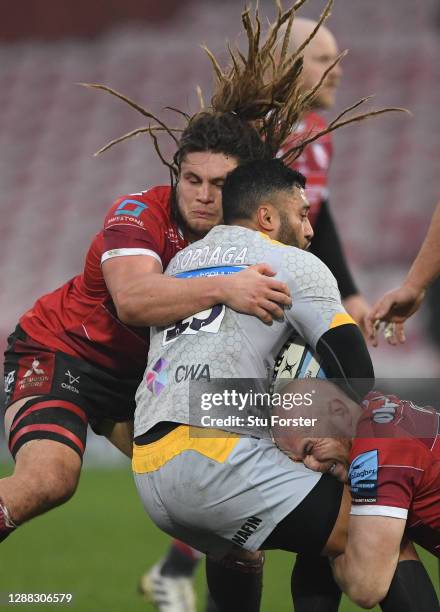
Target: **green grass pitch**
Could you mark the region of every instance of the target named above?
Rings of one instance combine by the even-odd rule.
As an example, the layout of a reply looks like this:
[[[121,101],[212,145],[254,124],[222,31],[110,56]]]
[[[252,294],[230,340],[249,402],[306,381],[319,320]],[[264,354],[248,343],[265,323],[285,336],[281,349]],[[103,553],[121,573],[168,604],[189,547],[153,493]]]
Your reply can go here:
[[[25,525],[1,545],[0,591],[4,602],[5,593],[12,592],[40,593],[67,592],[75,594],[72,606],[38,605],[39,608],[58,610],[70,608],[76,612],[121,612],[127,610],[153,612],[153,607],[141,600],[136,591],[137,579],[145,569],[156,561],[167,546],[168,538],[153,526],[145,514],[137,497],[128,463],[127,468],[103,469],[89,468],[84,470],[77,493],[69,503]],[[263,612],[282,612],[291,610],[290,595],[290,573],[293,561],[292,554],[274,552],[269,554],[265,565]],[[197,573],[198,610],[202,611],[205,590],[203,567]],[[424,559],[438,587],[436,563],[432,556],[424,554]],[[344,612],[360,610],[345,599],[340,609]],[[6,474],[5,467],[0,473]]]

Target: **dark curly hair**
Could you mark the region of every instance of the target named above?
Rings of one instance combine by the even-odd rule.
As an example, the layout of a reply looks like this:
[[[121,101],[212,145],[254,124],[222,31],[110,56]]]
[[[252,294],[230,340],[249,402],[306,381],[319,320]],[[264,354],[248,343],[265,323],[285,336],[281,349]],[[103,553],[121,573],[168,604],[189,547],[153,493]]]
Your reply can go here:
[[[180,169],[181,162],[188,153],[209,151],[215,153],[220,153],[235,158],[239,164],[261,159],[268,159],[272,157],[271,149],[253,126],[241,119],[237,114],[230,112],[223,113],[217,112],[206,112],[202,111],[190,119],[179,140],[178,148],[173,158],[174,164]]]

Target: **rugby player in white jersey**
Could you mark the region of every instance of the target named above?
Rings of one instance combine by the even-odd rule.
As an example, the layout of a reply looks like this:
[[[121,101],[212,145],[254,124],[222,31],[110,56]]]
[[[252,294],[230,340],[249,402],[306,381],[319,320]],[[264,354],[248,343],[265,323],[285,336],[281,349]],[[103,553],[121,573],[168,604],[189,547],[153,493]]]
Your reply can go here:
[[[343,308],[335,279],[322,262],[306,251],[313,234],[308,218],[308,203],[304,196],[302,175],[288,168],[278,159],[241,166],[227,177],[223,193],[224,219],[230,225],[214,228],[205,239],[186,248],[171,262],[165,274],[178,277],[233,273],[261,259],[268,261],[295,296],[291,310],[286,310],[284,319],[267,326],[252,317],[241,315],[223,306],[215,307],[170,327],[153,329],[147,370],[137,394],[133,467],[137,486],[147,512],[156,524],[166,532],[209,554],[207,565],[208,584],[219,610],[255,611],[259,609],[258,588],[234,590],[233,571],[239,568],[251,574],[256,582],[261,583],[261,557],[256,551],[269,548],[334,554],[343,549],[348,508],[342,485],[326,475],[313,473],[302,465],[291,462],[272,442],[265,427],[255,428],[245,418],[245,427],[227,425],[228,421],[212,421],[217,429],[202,437],[194,436],[188,425],[201,427],[203,409],[194,398],[197,382],[207,386],[212,379],[252,379],[257,391],[265,391],[266,377],[280,349],[293,330],[299,332],[320,354],[330,376],[344,380],[346,387],[355,398],[370,389],[374,373],[361,332]],[[221,586],[225,567],[231,567],[231,586],[227,593]],[[226,437],[221,432],[233,429],[237,433]]]

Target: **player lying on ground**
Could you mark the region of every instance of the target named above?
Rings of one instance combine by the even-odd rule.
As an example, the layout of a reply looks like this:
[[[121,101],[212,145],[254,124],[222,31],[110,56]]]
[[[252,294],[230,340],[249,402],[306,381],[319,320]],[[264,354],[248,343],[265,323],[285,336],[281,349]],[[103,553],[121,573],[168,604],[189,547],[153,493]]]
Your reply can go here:
[[[361,606],[370,608],[382,600],[388,592],[397,566],[400,550],[407,537],[440,558],[440,455],[439,414],[433,407],[421,407],[392,395],[385,395],[375,391],[370,392],[361,404],[353,401],[336,386],[328,381],[309,378],[288,383],[281,393],[314,392],[314,399],[309,411],[309,417],[317,419],[318,426],[293,430],[275,423],[273,434],[278,447],[292,458],[303,462],[310,469],[332,475],[342,482],[348,482],[351,488],[352,504],[345,553],[333,558],[332,565],[336,580],[349,597]],[[401,568],[399,580],[407,581],[407,588],[416,599],[418,605],[414,609],[404,600],[400,600],[400,610],[438,610],[438,601],[425,570],[418,560],[398,564]],[[275,408],[274,413],[282,417],[295,417],[298,408],[288,412]]]
[[[254,379],[257,390],[265,391],[266,375],[282,345],[295,328],[321,353],[327,370],[350,385],[350,379],[356,379],[358,386],[349,389],[355,397],[362,395],[372,385],[373,369],[362,335],[342,306],[335,279],[323,263],[306,250],[312,236],[303,177],[277,160],[242,165],[227,176],[223,191],[224,219],[230,225],[214,228],[205,239],[183,250],[171,262],[165,274],[180,277],[235,273],[244,265],[251,265],[256,258],[267,258],[296,297],[283,319],[266,326],[253,317],[243,316],[221,305],[173,326],[152,329],[148,369],[137,394],[133,464],[137,486],[146,510],[155,523],[166,532],[211,555],[207,562],[208,587],[220,610],[259,610],[259,599],[255,595],[255,582],[261,580],[260,549],[276,548],[314,553],[342,551],[344,542],[345,499],[343,486],[335,480],[314,473],[303,466],[289,461],[269,439],[267,427],[238,427],[239,434],[223,437],[220,430],[238,430],[233,426],[213,420],[210,434],[200,437],[191,435],[189,424],[202,426],[200,405],[196,399],[189,404],[189,388],[199,381],[208,392],[210,380]],[[226,564],[232,571],[242,566],[244,571],[255,570],[249,577],[253,599],[246,590],[226,592],[219,584],[218,572]],[[219,265],[219,258],[234,247],[236,255],[225,265]],[[277,240],[297,246],[286,246]]]

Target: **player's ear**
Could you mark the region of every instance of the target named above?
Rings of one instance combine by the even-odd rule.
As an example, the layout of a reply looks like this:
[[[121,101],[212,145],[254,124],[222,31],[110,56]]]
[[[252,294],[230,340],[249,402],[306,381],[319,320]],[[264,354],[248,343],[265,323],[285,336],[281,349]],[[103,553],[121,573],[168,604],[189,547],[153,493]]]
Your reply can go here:
[[[260,230],[268,234],[277,230],[279,222],[277,212],[274,206],[268,202],[263,202],[258,206],[257,213],[257,220]]]

